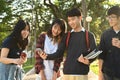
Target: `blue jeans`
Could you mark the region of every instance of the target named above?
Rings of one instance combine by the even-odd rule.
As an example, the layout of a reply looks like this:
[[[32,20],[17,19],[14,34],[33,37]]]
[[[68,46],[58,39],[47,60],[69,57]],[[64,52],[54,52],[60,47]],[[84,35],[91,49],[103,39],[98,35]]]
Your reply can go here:
[[[5,65],[1,63],[0,64],[0,80],[7,80],[7,78],[6,75],[7,77],[6,65]]]
[[[105,80],[120,80],[120,78],[117,78],[113,76],[108,76],[107,74],[103,73],[104,79]]]
[[[0,80],[22,80],[23,74],[23,69],[19,67],[17,66],[19,65],[13,64],[6,64],[0,63]]]

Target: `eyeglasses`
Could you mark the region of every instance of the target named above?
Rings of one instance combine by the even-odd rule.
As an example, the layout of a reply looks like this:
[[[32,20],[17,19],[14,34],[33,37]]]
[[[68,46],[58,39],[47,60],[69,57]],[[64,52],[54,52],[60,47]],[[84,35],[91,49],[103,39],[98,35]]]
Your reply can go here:
[[[117,18],[117,16],[107,16],[106,19],[109,20],[113,20]]]

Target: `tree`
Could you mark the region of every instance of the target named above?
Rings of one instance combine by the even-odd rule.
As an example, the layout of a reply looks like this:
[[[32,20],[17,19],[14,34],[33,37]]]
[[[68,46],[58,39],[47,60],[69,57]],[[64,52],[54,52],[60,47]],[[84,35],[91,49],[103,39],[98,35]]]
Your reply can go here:
[[[1,35],[1,31],[0,34],[1,36],[5,36],[7,35],[6,33],[12,30],[13,24],[20,18],[22,18],[28,20],[31,24],[31,36],[32,40],[30,41],[36,40],[37,35],[43,31],[46,31],[50,26],[51,21],[55,18],[61,18],[65,20],[67,22],[66,12],[70,9],[74,7],[75,7],[79,8],[82,12],[83,20],[84,27],[88,26],[85,24],[87,24],[85,19],[88,15],[92,17],[92,21],[90,25],[90,31],[94,33],[98,40],[103,30],[104,30],[109,27],[108,26],[106,19],[106,12],[109,7],[115,4],[114,2],[114,4],[110,2],[108,1],[110,0],[68,0],[70,1],[66,0],[31,0],[1,0],[0,3],[4,5],[0,5],[0,15],[3,15],[5,12],[7,15],[7,16],[0,18],[1,22],[0,26],[0,30],[3,31]],[[2,37],[1,41],[0,43],[1,43],[3,39]],[[70,28],[69,26],[68,31]]]

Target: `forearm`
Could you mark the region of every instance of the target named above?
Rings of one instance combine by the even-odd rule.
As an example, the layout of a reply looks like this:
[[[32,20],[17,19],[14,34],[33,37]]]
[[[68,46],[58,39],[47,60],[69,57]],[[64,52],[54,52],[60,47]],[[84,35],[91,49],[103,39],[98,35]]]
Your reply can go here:
[[[58,58],[63,57],[63,54],[60,55],[55,53],[53,54],[48,54],[46,59],[49,60],[54,60]]]
[[[53,60],[63,57],[64,53],[65,47],[61,47],[63,48],[58,48],[58,49],[55,53],[51,54],[47,54],[47,59],[49,60]]]
[[[103,76],[102,71],[103,60],[101,59],[99,59],[99,67],[98,65],[99,69],[99,80],[103,80]]]
[[[61,62],[63,61],[63,57],[59,58],[54,61],[54,66],[53,70],[57,72],[58,72],[58,71],[60,67]]]
[[[35,55],[35,69],[37,74],[42,70],[44,69],[43,60],[36,52]]]
[[[7,58],[1,58],[1,62],[5,64],[8,64],[15,63],[15,60],[17,59]]]
[[[40,70],[39,75],[41,76],[41,80],[46,80],[46,76],[45,75],[44,70]]]
[[[98,65],[99,69],[99,72],[101,72],[103,63],[103,60],[101,59],[99,59],[99,67]]]

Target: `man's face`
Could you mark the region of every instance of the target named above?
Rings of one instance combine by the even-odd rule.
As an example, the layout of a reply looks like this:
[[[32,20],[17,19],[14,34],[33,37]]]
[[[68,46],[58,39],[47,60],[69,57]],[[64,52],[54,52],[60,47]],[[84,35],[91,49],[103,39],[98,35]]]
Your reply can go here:
[[[120,15],[118,18],[118,27],[120,31]]]
[[[72,29],[75,29],[80,26],[81,16],[79,17],[76,16],[72,17],[68,17],[68,23]]]
[[[116,16],[118,15],[112,14],[107,17],[108,19],[108,21],[111,27],[112,26],[113,27],[118,25],[119,23],[120,25],[120,17]]]

